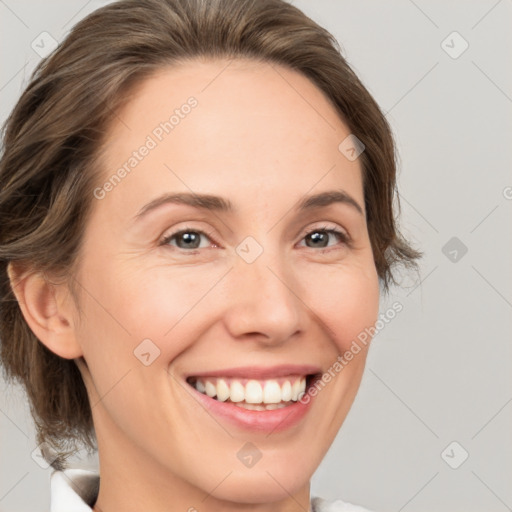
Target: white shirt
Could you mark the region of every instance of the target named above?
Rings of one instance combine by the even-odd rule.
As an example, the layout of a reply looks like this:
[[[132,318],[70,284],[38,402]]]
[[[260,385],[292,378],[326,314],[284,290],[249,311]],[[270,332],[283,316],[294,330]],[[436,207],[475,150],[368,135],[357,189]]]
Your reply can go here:
[[[51,490],[50,495],[51,501],[50,508],[50,512],[92,512],[92,506],[95,502],[99,491],[99,473],[95,471],[78,468],[69,468],[62,471],[54,470],[51,475],[50,482]],[[312,497],[311,502],[311,508],[312,512],[371,512],[368,509],[339,500],[333,502],[329,502],[317,497]]]

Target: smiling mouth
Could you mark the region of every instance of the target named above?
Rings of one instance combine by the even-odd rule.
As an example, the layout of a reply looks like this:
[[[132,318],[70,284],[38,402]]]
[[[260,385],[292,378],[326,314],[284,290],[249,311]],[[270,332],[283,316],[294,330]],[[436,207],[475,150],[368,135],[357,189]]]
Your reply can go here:
[[[223,377],[197,377],[191,376],[186,379],[187,383],[197,391],[217,401],[229,403],[244,409],[260,411],[280,409],[291,405],[299,401],[320,374],[310,374],[308,375],[292,375],[270,379],[250,379]]]

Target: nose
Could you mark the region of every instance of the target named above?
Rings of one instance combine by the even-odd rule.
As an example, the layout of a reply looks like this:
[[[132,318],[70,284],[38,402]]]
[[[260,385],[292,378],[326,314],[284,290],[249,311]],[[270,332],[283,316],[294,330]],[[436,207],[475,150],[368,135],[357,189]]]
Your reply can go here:
[[[230,298],[224,317],[226,326],[233,338],[241,340],[252,340],[265,345],[281,345],[291,338],[297,336],[306,330],[308,318],[308,308],[301,296],[300,286],[286,262],[271,262],[262,256],[250,264],[243,261],[237,261],[229,275],[229,283],[227,292]]]

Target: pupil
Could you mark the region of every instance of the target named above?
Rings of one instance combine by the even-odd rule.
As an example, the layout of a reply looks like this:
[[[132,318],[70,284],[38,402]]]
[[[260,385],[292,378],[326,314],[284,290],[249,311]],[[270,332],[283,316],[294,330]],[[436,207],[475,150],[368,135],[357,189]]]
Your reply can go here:
[[[184,240],[189,247],[193,246],[195,248],[197,248],[197,242],[194,246],[194,241],[196,242],[200,239],[195,235],[197,234],[191,234],[191,232],[188,232],[181,235],[183,240]],[[191,242],[193,243],[188,243]]]
[[[313,232],[315,233],[310,234],[310,239],[317,245],[321,245],[321,243],[319,244],[315,243],[318,241],[322,242],[322,240],[320,239],[324,238],[324,243],[325,241],[325,233],[317,232]],[[323,248],[326,245],[322,245]]]

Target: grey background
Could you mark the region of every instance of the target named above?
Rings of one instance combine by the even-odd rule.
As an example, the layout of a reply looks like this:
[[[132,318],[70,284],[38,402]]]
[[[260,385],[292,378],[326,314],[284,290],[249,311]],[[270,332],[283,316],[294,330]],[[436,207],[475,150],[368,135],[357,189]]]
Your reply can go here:
[[[399,180],[403,232],[426,253],[421,265],[421,278],[404,275],[404,288],[395,288],[388,299],[382,299],[382,313],[397,299],[405,308],[374,339],[359,395],[332,448],[314,476],[311,493],[330,499],[342,498],[378,511],[512,511],[512,349],[510,334],[512,327],[512,172],[512,89],[511,0],[468,1],[294,0],[294,4],[334,34],[357,73],[386,113],[395,133],[401,160]],[[106,2],[81,0],[39,1],[0,0],[0,121],[4,121],[39,59],[31,45],[43,31],[60,41],[76,21]],[[40,468],[30,456],[35,447],[32,422],[22,394],[0,382],[0,511],[46,511],[49,505],[49,469]],[[95,465],[95,458],[76,462],[85,466]],[[449,467],[459,465],[466,451],[470,456],[456,469]],[[463,38],[470,46],[454,59],[464,46]]]

